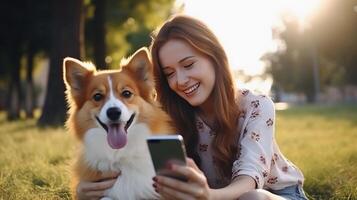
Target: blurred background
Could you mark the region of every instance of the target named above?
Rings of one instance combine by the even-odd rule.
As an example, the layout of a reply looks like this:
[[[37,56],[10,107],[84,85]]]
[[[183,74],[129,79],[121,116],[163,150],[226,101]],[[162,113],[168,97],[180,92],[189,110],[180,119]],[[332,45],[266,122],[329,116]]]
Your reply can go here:
[[[197,17],[209,25],[219,37],[227,52],[239,86],[271,94],[275,102],[302,103],[332,103],[357,101],[357,48],[357,0],[299,0],[235,1],[223,0],[217,1],[189,0],[135,0],[127,1],[105,0],[10,0],[5,0],[0,3],[1,14],[0,51],[0,110],[6,110],[8,120],[15,120],[21,117],[34,117],[34,112],[38,107],[39,125],[58,125],[64,123],[65,113],[64,89],[61,64],[64,57],[69,56],[93,62],[99,69],[116,68],[123,56],[128,56],[140,47],[149,45],[151,32],[172,14],[184,13]]]
[[[216,33],[226,51],[239,88],[245,88],[269,94],[276,104],[276,137],[282,152],[302,170],[306,178],[304,188],[310,199],[357,199],[357,37],[357,0],[156,0],[0,0],[0,199],[71,199],[69,184],[70,180],[70,164],[78,147],[72,135],[68,133],[63,125],[66,118],[66,107],[62,74],[62,59],[68,56],[92,62],[100,69],[118,68],[121,58],[128,56],[140,47],[149,45],[151,40],[150,34],[173,14],[184,13],[201,19]]]

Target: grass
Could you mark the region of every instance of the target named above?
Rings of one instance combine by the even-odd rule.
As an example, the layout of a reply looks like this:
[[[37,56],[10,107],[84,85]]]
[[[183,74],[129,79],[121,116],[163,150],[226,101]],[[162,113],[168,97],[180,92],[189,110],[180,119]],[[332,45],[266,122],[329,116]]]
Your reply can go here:
[[[282,111],[277,112],[277,119],[276,136],[282,152],[302,170],[305,176],[305,183],[304,187],[311,199],[357,199],[357,105],[340,105],[338,106],[311,106],[297,107]]]
[[[0,199],[70,199],[69,188],[69,164],[71,161],[71,155],[74,150],[73,138],[66,133],[63,128],[58,128],[40,129],[35,126],[36,120],[30,120],[14,122],[9,122],[5,121],[5,116],[2,112],[0,116]]]
[[[357,105],[340,105],[336,106],[305,106],[293,107],[286,110],[277,112],[277,118],[276,137],[283,153],[302,170],[306,178],[304,187],[310,198],[318,200],[323,199],[357,199]],[[6,122],[4,113],[0,113],[0,199],[70,199],[69,184],[69,165],[75,149],[75,143],[72,137],[62,128],[55,128],[41,129],[35,126],[36,120],[25,120],[14,122]]]

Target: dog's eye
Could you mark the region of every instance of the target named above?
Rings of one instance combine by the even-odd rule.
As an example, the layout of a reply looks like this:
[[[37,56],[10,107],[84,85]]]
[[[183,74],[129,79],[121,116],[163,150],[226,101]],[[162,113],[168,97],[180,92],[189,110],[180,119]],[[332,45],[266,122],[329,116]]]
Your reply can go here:
[[[125,98],[129,98],[134,94],[128,90],[124,90],[122,93],[122,96]]]
[[[99,101],[103,99],[103,95],[99,93],[97,93],[93,95],[93,100],[98,102]]]

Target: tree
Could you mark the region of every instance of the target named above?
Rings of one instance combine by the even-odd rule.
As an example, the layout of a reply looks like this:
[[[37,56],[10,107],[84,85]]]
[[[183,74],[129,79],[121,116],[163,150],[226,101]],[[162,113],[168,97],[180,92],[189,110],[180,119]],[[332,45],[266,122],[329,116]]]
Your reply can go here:
[[[284,48],[277,52],[266,54],[262,59],[266,61],[269,65],[267,72],[273,75],[274,83],[274,88],[278,88],[286,91],[297,92],[303,92],[306,94],[308,101],[314,101],[320,86],[332,85],[337,86],[348,84],[352,84],[357,85],[357,80],[355,77],[357,73],[357,40],[355,39],[357,34],[357,14],[355,6],[357,2],[356,0],[347,0],[343,1],[333,0],[327,0],[323,5],[307,23],[309,26],[302,31],[299,26],[298,20],[292,16],[285,17],[283,21],[285,30],[281,31],[275,28],[274,32],[278,39],[284,43]]]
[[[7,117],[8,120],[17,120],[20,116],[20,107],[21,93],[20,70],[20,60],[23,50],[24,36],[24,32],[22,28],[26,30],[26,26],[22,27],[16,26],[16,24],[26,24],[26,19],[22,13],[26,13],[26,9],[23,5],[22,6],[23,2],[16,0],[11,1],[2,1],[0,6],[1,10],[1,15],[2,25],[1,38],[1,53],[4,60],[2,61],[3,67],[7,68],[5,71],[9,73],[10,77],[6,95],[7,99],[6,101]]]
[[[35,99],[34,92],[34,87],[33,78],[32,73],[33,75],[34,61],[34,51],[33,47],[29,47],[29,50],[27,54],[27,65],[25,91],[25,113],[27,118],[33,118],[34,116]]]
[[[1,67],[2,77],[5,83],[8,83],[7,94],[7,111],[8,119],[12,120],[20,118],[20,108],[25,107],[26,117],[32,117],[35,104],[34,101],[34,87],[32,75],[34,66],[33,59],[36,53],[48,50],[48,28],[50,23],[49,12],[49,1],[45,0],[37,0],[35,4],[30,0],[21,1],[14,0],[10,1],[1,1],[0,9],[3,31],[0,32],[0,46],[1,44],[0,54],[2,59],[0,63]],[[25,85],[23,80],[21,80],[20,73],[21,69],[26,69],[26,76]],[[25,57],[26,62],[19,62]]]
[[[1,78],[6,81],[1,80],[0,85],[8,85],[7,106],[9,119],[18,119],[23,105],[25,106],[26,116],[33,117],[34,97],[33,70],[35,66],[34,59],[39,52],[50,57],[50,68],[45,103],[42,110],[42,114],[38,122],[39,125],[62,125],[65,119],[64,85],[62,78],[62,59],[67,56],[84,59],[84,20],[89,18],[82,16],[83,0],[66,0],[62,1],[58,0],[49,1],[45,0],[27,0],[23,1],[17,0],[0,1],[0,20],[4,30],[0,32],[0,52]],[[95,33],[88,44],[87,52],[90,57],[94,57],[95,63],[100,67],[106,67],[105,56],[108,55],[115,58],[112,64],[117,66],[121,58],[131,53],[137,48],[148,45],[150,41],[149,33],[170,15],[174,0],[147,1],[143,0],[124,1],[106,0],[85,1],[87,10],[86,17],[90,15],[91,6],[95,8],[93,24],[86,33]],[[22,67],[26,67],[26,79],[21,81],[20,72]],[[113,35],[120,40],[113,40]]]
[[[151,40],[150,33],[173,13],[173,6],[174,0],[139,0],[125,1],[107,0],[103,1],[99,0],[93,0],[91,4],[87,6],[86,37],[86,51],[87,55],[86,59],[93,59],[97,67],[101,69],[105,69],[109,67],[117,67],[119,64],[123,56],[127,56],[131,54],[140,47],[144,46],[148,46]],[[108,57],[107,61],[104,60]]]
[[[85,45],[81,44],[84,40],[82,31],[85,24],[80,20],[85,18],[80,16],[83,4],[82,0],[78,0],[74,1],[68,0],[63,1],[59,0],[54,0],[53,17],[54,18],[53,25],[52,45],[51,49],[49,78],[45,103],[42,114],[39,120],[39,125],[62,125],[65,119],[65,115],[64,86],[62,78],[62,61],[64,57],[69,56],[76,58],[83,59],[83,55],[80,55]],[[109,35],[115,35],[125,40],[127,34],[137,31],[145,30],[147,29],[137,29],[142,23],[146,27],[150,27],[150,31],[168,17],[174,1],[172,0],[148,1],[144,0],[122,1],[106,0],[105,11],[105,24],[104,32],[109,29],[103,40],[103,34],[99,34],[95,37],[99,37],[100,41],[114,41]],[[120,51],[120,58],[131,50],[129,44],[110,42],[108,53],[110,56]],[[96,56],[99,61],[95,61],[99,63],[103,61],[103,52],[108,50],[102,48],[100,43],[89,43],[86,50],[100,48],[95,51],[100,52],[101,56]],[[94,5],[100,13],[96,15],[100,18],[103,13],[102,8],[104,2],[94,1]],[[126,23],[137,17],[138,18],[134,24],[131,24],[129,30]],[[92,33],[98,30],[93,29],[85,32]],[[123,45],[119,49],[117,45]]]
[[[313,68],[315,58],[312,53],[311,38],[309,34],[300,31],[297,19],[291,16],[285,16],[283,23],[285,28],[284,31],[274,30],[274,34],[281,40],[284,42],[284,48],[280,49],[278,52],[265,54],[262,59],[268,62],[267,72],[271,74],[274,80],[273,87],[277,93],[282,90],[290,92],[300,92],[305,94],[309,102],[313,102],[315,100],[316,96],[314,89]]]
[[[94,47],[94,60],[97,67],[101,69],[107,69],[107,65],[105,61],[106,51],[107,53],[106,46],[106,42],[105,38],[106,34],[105,17],[106,5],[107,1],[105,0],[94,0],[95,11],[94,16],[93,22],[94,32],[94,39],[93,43]]]
[[[64,123],[66,114],[64,92],[64,85],[62,77],[63,71],[62,66],[63,58],[68,56],[81,59],[81,51],[83,39],[83,25],[81,19],[83,0],[53,0],[53,18],[52,43],[50,57],[50,66],[46,98],[44,106],[42,110],[42,114],[38,122],[39,126],[56,125],[61,125]]]
[[[311,29],[317,45],[318,50],[323,57],[324,60],[332,63],[339,68],[341,68],[345,71],[344,78],[344,84],[350,84],[357,85],[357,79],[355,78],[357,73],[357,42],[356,38],[357,32],[357,12],[356,8],[357,2],[356,0],[345,0],[341,1],[337,0],[327,0],[324,4],[319,13],[311,21]],[[334,70],[341,72],[338,68]]]
[[[24,55],[26,58],[26,77],[24,87],[24,103],[26,117],[30,118],[34,117],[34,109],[36,105],[35,86],[33,80],[33,73],[35,66],[34,59],[36,55],[41,52],[48,54],[50,37],[49,36],[51,20],[51,13],[50,6],[52,5],[50,1],[46,0],[37,0],[35,5],[31,0],[26,0],[26,11],[25,15],[28,21],[26,26],[27,28],[25,38],[25,44]]]
[[[107,54],[112,60],[110,64],[111,67],[115,67],[119,66],[120,60],[124,57],[129,55],[135,51],[139,47],[148,46],[151,40],[150,33],[156,28],[174,12],[173,5],[175,1],[173,0],[139,0],[125,1],[107,0],[106,26],[107,33],[106,40],[111,42],[107,43]]]

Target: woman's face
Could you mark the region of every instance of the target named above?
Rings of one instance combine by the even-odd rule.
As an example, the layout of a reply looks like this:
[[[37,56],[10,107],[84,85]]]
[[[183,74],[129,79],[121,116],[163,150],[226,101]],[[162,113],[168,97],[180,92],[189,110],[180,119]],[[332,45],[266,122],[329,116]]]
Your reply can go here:
[[[215,81],[215,73],[213,64],[208,57],[199,52],[193,48],[186,41],[175,39],[171,39],[162,46],[159,51],[159,58],[162,69],[167,79],[170,88],[189,103],[191,106],[200,106],[208,99],[212,92]]]

